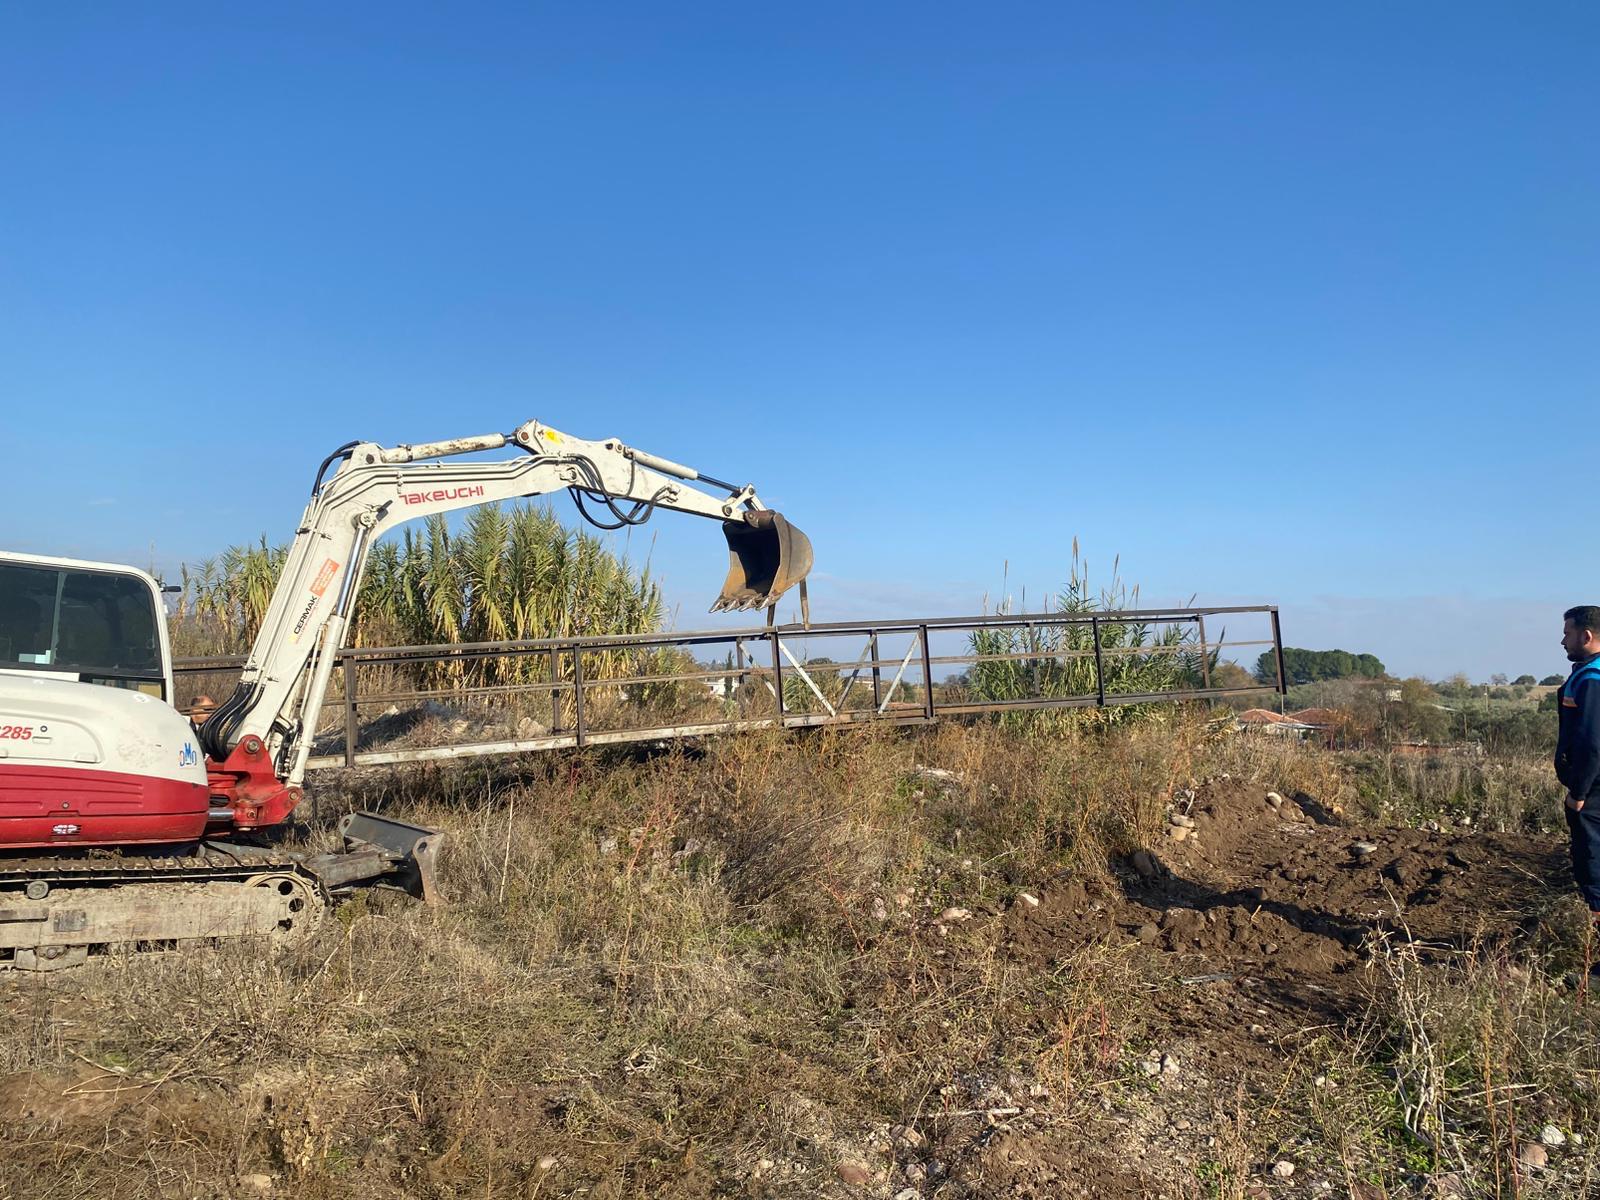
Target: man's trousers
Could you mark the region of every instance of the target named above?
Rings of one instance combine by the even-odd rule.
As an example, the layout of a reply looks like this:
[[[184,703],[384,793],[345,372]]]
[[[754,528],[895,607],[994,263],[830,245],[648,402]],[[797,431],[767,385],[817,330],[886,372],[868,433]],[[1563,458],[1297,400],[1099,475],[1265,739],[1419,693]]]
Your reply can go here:
[[[1575,812],[1569,807],[1564,807],[1571,838],[1571,849],[1574,879],[1591,912],[1600,914],[1600,797],[1589,799],[1581,811]]]

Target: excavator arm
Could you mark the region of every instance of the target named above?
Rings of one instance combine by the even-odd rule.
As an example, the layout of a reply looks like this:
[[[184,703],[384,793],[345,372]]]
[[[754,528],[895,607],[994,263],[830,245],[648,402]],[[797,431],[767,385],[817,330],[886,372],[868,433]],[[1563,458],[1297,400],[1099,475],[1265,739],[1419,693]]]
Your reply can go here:
[[[729,572],[713,610],[758,608],[772,604],[811,569],[811,547],[804,534],[762,504],[751,486],[735,486],[617,441],[578,440],[531,419],[513,432],[386,448],[373,443],[349,443],[324,460],[262,625],[234,693],[208,718],[200,732],[211,770],[217,831],[276,825],[297,805],[317,721],[372,545],[383,534],[405,521],[493,502],[569,491],[589,520],[608,528],[642,523],[659,507],[721,521],[729,549]],[[515,459],[450,462],[438,460],[511,446],[523,452]],[[602,506],[610,523],[589,513],[590,504]],[[690,485],[706,483],[720,495]]]

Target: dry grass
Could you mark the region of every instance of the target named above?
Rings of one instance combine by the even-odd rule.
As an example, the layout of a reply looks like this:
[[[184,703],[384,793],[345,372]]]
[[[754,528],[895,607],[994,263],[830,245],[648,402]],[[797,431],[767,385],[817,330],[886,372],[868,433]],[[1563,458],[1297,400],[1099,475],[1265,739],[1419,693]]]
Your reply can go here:
[[[1219,750],[1217,760],[1244,778],[1270,778],[1284,795],[1308,795],[1329,811],[1413,828],[1429,821],[1473,824],[1502,831],[1550,832],[1562,829],[1561,804],[1563,793],[1545,756],[1521,752],[1496,756],[1457,750],[1429,756],[1367,751],[1326,751],[1313,743],[1252,735],[1228,740]]]
[[[520,766],[459,764],[322,782],[322,830],[345,806],[372,805],[448,831],[443,908],[371,896],[337,909],[312,941],[277,955],[237,946],[1,981],[8,1019],[0,1039],[0,1196],[131,1197],[250,1195],[251,1175],[270,1176],[275,1194],[316,1197],[627,1197],[892,1195],[907,1183],[883,1164],[891,1126],[917,1123],[983,1086],[1033,1087],[1062,1132],[1144,1086],[1129,1068],[1157,994],[1121,936],[1088,944],[1043,972],[1006,953],[1005,922],[940,917],[950,907],[1000,915],[1025,891],[1096,875],[1157,832],[1172,791],[1224,770],[1340,803],[1356,798],[1350,766],[1313,750],[1211,740],[1202,722],[1022,738],[988,725],[723,739],[692,755],[570,754]],[[1505,1140],[1545,1112],[1592,1119],[1595,1031],[1545,994],[1546,973],[1508,985],[1507,964],[1482,962],[1405,1008],[1415,976],[1375,974],[1372,1024],[1318,1044],[1319,1072],[1348,1079],[1330,1110],[1325,1089],[1283,1096],[1307,1133],[1347,1152],[1352,1171],[1398,1179],[1394,1065],[1423,1030],[1445,1065],[1444,1122]],[[1211,1180],[1194,1195],[1236,1195],[1270,1137],[1253,1110],[1226,1096]],[[1479,1075],[1449,1073],[1483,1051],[1494,1108],[1473,1107]],[[873,1166],[873,1183],[857,1192],[839,1182],[834,1168],[854,1159]],[[982,1195],[930,1177],[923,1194]]]
[[[1559,829],[1563,790],[1554,778],[1549,757],[1522,752],[1497,756],[1461,753],[1427,756],[1380,754],[1354,756],[1360,789],[1374,811],[1405,824],[1416,824],[1430,819],[1459,821],[1463,818],[1501,830]]]
[[[1407,1196],[1565,1197],[1594,1195],[1600,1184],[1595,1132],[1600,1126],[1600,1019],[1584,989],[1572,987],[1575,946],[1555,931],[1547,954],[1516,959],[1502,950],[1464,952],[1448,965],[1424,964],[1403,937],[1384,938],[1374,949],[1370,1005],[1362,1021],[1311,1042],[1285,1081],[1282,1106],[1271,1115],[1292,1143],[1321,1147],[1350,1182],[1366,1182],[1376,1195]],[[1544,1166],[1529,1165],[1521,1152],[1553,1126],[1565,1141]]]

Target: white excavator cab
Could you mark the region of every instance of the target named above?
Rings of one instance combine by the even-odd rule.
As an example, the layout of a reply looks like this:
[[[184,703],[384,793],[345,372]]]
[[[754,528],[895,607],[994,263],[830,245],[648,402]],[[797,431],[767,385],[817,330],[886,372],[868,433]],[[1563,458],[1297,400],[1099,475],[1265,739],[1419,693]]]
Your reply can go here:
[[[62,679],[132,690],[170,703],[174,703],[170,649],[160,586],[149,573],[122,565],[0,551],[0,671],[26,676]]]

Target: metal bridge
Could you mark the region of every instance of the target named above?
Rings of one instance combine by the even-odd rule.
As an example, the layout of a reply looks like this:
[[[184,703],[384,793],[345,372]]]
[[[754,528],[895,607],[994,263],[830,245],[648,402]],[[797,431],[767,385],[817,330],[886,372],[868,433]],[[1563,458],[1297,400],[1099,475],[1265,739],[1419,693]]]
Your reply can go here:
[[[1214,699],[1285,691],[1281,636],[1276,605],[1012,614],[783,625],[736,629],[415,646],[346,648],[337,653],[342,687],[329,688],[310,768],[404,763],[688,738],[767,728],[808,728],[876,723],[917,724],[970,715]],[[180,703],[230,691],[245,660],[242,656],[176,659]],[[1242,652],[1248,661],[1266,653],[1276,679],[1252,686],[1218,686],[1212,676],[1219,661]]]

